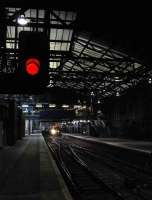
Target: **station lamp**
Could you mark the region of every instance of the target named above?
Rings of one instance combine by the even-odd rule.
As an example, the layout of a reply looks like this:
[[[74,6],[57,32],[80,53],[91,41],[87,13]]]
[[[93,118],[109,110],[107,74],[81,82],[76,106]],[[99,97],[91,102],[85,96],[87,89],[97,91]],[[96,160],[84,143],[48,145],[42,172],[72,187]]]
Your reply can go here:
[[[115,82],[119,82],[120,80],[121,79],[117,76],[115,77],[114,78]]]
[[[91,92],[91,96],[94,96],[95,95],[93,91]]]
[[[152,78],[149,78],[148,81],[149,85],[150,84],[152,83]]]
[[[99,105],[101,103],[99,99],[97,102]]]
[[[28,24],[29,20],[25,18],[25,15],[23,14],[21,15],[17,18],[17,23],[22,26],[24,26]]]
[[[120,95],[119,91],[117,91],[116,94],[117,97],[121,96]]]

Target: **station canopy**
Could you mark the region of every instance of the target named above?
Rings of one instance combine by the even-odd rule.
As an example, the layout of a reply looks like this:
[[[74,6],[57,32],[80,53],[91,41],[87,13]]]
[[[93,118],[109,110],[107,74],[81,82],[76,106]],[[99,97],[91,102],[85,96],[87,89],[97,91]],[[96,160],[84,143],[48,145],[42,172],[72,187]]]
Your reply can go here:
[[[114,95],[119,93],[120,95],[124,93],[130,88],[135,86],[142,81],[151,77],[151,70],[146,64],[139,59],[127,54],[116,46],[106,41],[101,38],[94,35],[93,32],[89,31],[80,25],[81,19],[79,15],[79,11],[73,9],[69,10],[70,9],[34,8],[35,7],[30,8],[18,6],[5,6],[0,24],[1,28],[0,65],[0,74],[13,74],[18,65],[18,56],[19,48],[18,50],[19,33],[22,31],[36,31],[48,33],[49,39],[50,54],[49,61],[49,72],[50,80],[47,89],[57,88],[81,91],[88,93],[94,92],[100,99]],[[28,20],[26,25],[22,25],[18,23],[18,18],[21,16]]]

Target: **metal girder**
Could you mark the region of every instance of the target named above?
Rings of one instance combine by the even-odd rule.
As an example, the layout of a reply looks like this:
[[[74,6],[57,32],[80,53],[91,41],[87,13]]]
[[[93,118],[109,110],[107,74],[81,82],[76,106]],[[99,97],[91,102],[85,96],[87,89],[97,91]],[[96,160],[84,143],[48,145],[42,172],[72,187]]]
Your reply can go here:
[[[57,15],[54,11],[50,10],[51,14],[65,27],[68,27],[68,25]]]
[[[152,70],[150,66],[145,66],[142,62],[123,53],[115,49],[113,45],[109,46],[102,41],[96,40],[91,33],[83,33],[79,31],[79,21],[71,15],[71,18],[66,17],[70,14],[63,10],[63,13],[47,8],[43,9],[45,15],[40,17],[39,8],[22,7],[18,10],[12,11],[9,14],[9,8],[7,15],[1,24],[7,26],[7,35],[5,29],[5,37],[3,34],[3,41],[4,45],[0,48],[0,71],[3,73],[13,73],[15,68],[17,67],[19,49],[18,48],[18,35],[21,30],[40,31],[46,32],[50,38],[50,55],[49,62],[56,63],[56,68],[50,68],[50,87],[55,87],[77,89],[93,90],[100,91],[100,96],[104,97],[110,95],[114,94],[117,90],[122,91],[129,87],[133,86],[135,81],[137,83],[149,75]],[[31,21],[24,28],[16,23],[15,20],[19,15],[27,12],[29,11],[28,17]],[[121,79],[121,81],[115,80],[115,76]],[[35,15],[31,14],[35,11]],[[10,32],[14,30],[14,33]]]
[[[10,24],[14,19],[18,19],[16,18],[22,14],[24,14],[25,11],[29,9],[27,8],[20,8],[22,9],[18,10],[11,16],[6,20],[6,22],[8,25],[10,21]]]
[[[73,24],[66,26],[65,26],[61,24],[49,24],[48,23],[47,28],[52,29],[50,28],[59,29],[70,29],[70,30],[74,28],[74,24]],[[42,23],[29,22],[26,26],[28,27],[37,28],[44,28],[45,29],[46,28],[46,24]],[[16,22],[12,22],[12,20],[10,23],[10,21],[6,24],[9,26],[15,26],[16,24]],[[18,27],[22,27],[22,25],[18,25]]]

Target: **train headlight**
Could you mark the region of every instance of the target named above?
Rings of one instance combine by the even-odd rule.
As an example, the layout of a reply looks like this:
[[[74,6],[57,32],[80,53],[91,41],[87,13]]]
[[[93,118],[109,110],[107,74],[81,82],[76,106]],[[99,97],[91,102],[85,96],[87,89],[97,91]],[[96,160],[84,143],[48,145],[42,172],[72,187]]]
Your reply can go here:
[[[58,134],[57,133],[57,130],[53,128],[51,130],[51,134],[54,135]]]

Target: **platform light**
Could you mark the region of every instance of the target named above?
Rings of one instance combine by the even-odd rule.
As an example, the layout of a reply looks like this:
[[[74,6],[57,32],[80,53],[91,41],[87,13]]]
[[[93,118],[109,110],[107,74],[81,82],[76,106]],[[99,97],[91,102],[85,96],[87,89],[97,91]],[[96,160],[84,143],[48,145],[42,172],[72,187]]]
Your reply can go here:
[[[81,104],[80,103],[82,102],[78,99],[77,103]]]
[[[148,81],[149,85],[150,84],[152,83],[152,78],[149,78]]]
[[[26,104],[24,104],[23,103],[22,108],[26,108],[30,106]]]
[[[36,104],[36,108],[42,108],[43,107],[42,104],[38,103]]]
[[[115,79],[118,80],[120,78],[117,76],[115,76]]]
[[[119,91],[117,91],[116,94],[117,97],[121,96],[120,95]]]
[[[64,104],[63,103],[62,108],[69,108],[69,105]]]
[[[79,122],[86,123],[88,121],[86,120],[81,120],[80,118]]]
[[[80,109],[81,107],[81,105],[74,105],[73,108],[76,109]]]
[[[94,92],[91,92],[91,96],[94,96],[95,95]]]
[[[98,109],[97,114],[102,114],[102,112],[103,111],[99,110]]]
[[[49,104],[49,108],[55,108],[56,106],[56,104]]]
[[[115,78],[114,76],[115,82],[117,82],[121,81],[119,77],[117,75]]]
[[[28,24],[29,20],[25,18],[25,15],[21,14],[23,15],[20,15],[17,19],[17,23],[20,25],[24,26]]]
[[[99,105],[101,103],[99,99],[97,102]]]
[[[31,96],[29,96],[29,100],[33,100],[33,97]]]

